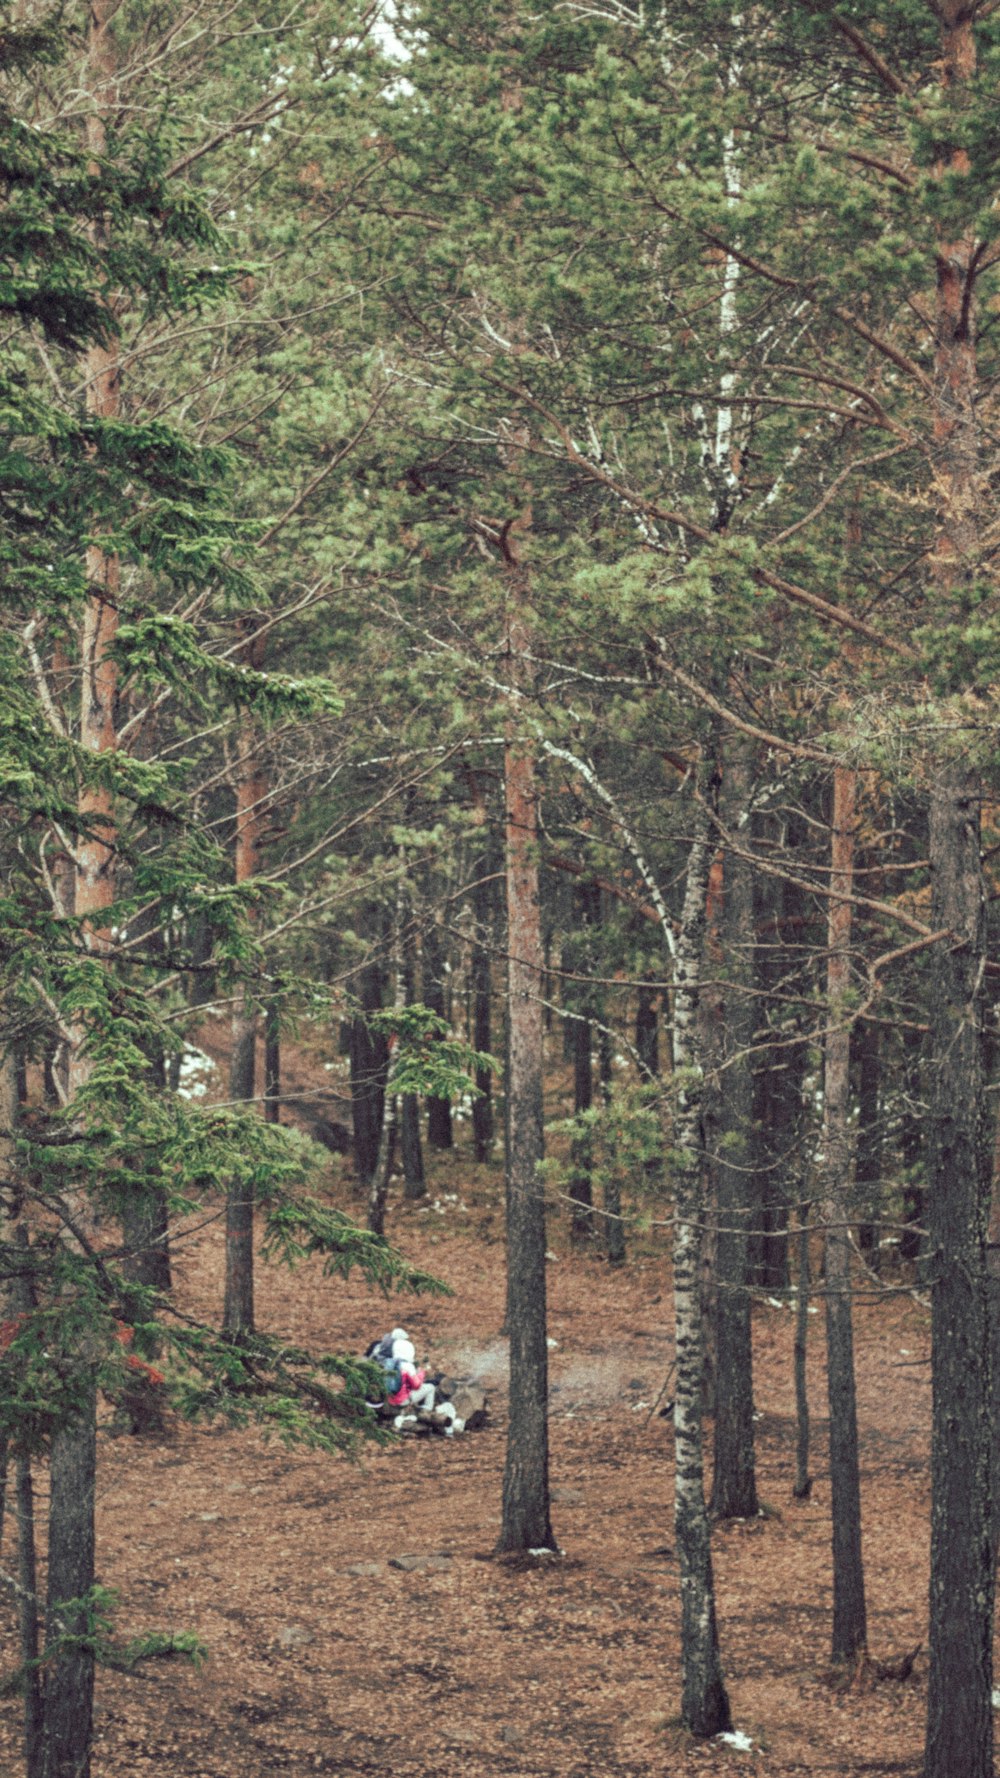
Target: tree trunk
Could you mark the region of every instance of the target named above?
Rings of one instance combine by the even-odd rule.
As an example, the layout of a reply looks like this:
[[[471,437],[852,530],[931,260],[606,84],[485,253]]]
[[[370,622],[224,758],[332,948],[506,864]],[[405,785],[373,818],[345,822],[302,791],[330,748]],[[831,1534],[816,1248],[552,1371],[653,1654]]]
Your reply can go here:
[[[603,1197],[605,1253],[610,1264],[623,1264],[626,1257],[625,1228],[621,1184],[621,1172],[623,1157],[605,1139],[605,1156]],[[602,1024],[598,1036],[599,1074],[602,1102],[606,1118],[611,1106],[613,1081],[613,1037],[606,1024]]]
[[[86,1640],[88,1608],[63,1609],[64,1600],[88,1598],[95,1581],[94,1479],[96,1456],[96,1385],[84,1358],[82,1406],[53,1436],[50,1449],[46,1661],[42,1731],[44,1778],[89,1778],[95,1655]],[[86,554],[87,597],[81,631],[79,744],[83,751],[96,755],[115,753],[118,745],[115,717],[119,673],[111,651],[118,629],[120,598],[120,559],[94,542]],[[104,916],[115,900],[117,855],[114,810],[109,787],[84,781],[77,801],[81,827],[73,863],[74,912],[81,923],[81,943],[95,956],[105,954],[109,937]],[[107,121],[116,104],[116,49],[112,29],[114,0],[93,0],[88,18],[87,77],[94,103],[87,120],[87,147],[97,161],[106,153]],[[91,346],[86,353],[86,399],[89,412],[103,420],[116,420],[120,413],[120,370],[116,342],[112,339]],[[70,1098],[86,1086],[91,1064],[82,1050],[83,1030],[77,1032],[67,1061]],[[82,1198],[74,1208],[88,1236],[98,1234],[93,1202]],[[104,224],[96,224],[95,243],[99,251],[107,247]],[[67,1641],[55,1641],[61,1630]]]
[[[593,1129],[589,1121],[578,1127],[571,1140],[568,1191],[573,1204],[570,1229],[572,1240],[579,1241],[590,1239],[593,1234],[593,1197],[591,1176],[593,1160]],[[574,1115],[578,1117],[592,1109],[593,1101],[592,1061],[593,1029],[590,1019],[581,1011],[574,1020]]]
[[[833,1624],[831,1657],[834,1662],[850,1662],[866,1647],[867,1633],[861,1534],[860,1486],[851,1292],[851,1250],[849,1225],[850,1123],[850,1016],[847,1003],[851,985],[850,952],[852,908],[849,900],[829,900],[822,1185],[824,1237],[833,1560]],[[856,772],[840,766],[834,772],[831,851],[831,891],[852,894],[855,834]]]
[[[447,1018],[447,999],[445,981],[445,961],[440,932],[432,919],[425,930],[423,948],[424,965],[423,980],[423,992],[424,1004],[441,1018]],[[428,1122],[427,1127],[428,1142],[432,1148],[447,1150],[453,1147],[453,1131],[450,1099],[444,1097],[428,1096],[426,1101]]]
[[[875,1273],[881,1269],[880,1231],[881,1201],[881,1131],[879,1102],[880,1076],[879,1028],[872,1020],[861,1020],[855,1028],[852,1045],[857,1077],[858,1122],[855,1158],[855,1202],[859,1218],[859,1246],[867,1264]]]
[[[15,1475],[18,1561],[18,1611],[20,1660],[23,1673],[23,1745],[27,1778],[40,1778],[43,1771],[44,1743],[43,1697],[39,1667],[39,1624],[34,1495],[31,1459],[22,1453],[16,1458]]]
[[[986,1245],[988,1186],[982,1095],[984,908],[980,861],[979,785],[956,767],[935,787],[931,800],[932,925],[954,935],[938,948],[931,1011],[932,1089],[928,1203],[932,1306],[932,1479],[930,1622],[926,1778],[992,1778],[992,1662],[993,1574],[990,1499],[991,1417],[991,1349]]]
[[[502,1495],[502,1525],[497,1547],[499,1552],[554,1549],[549,1499],[545,1209],[540,1167],[543,1156],[543,1031],[541,997],[544,964],[539,907],[538,790],[531,746],[515,729],[519,700],[514,700],[504,752],[506,864],[508,1028],[506,1086],[507,1325],[510,1341],[509,1425]],[[529,638],[523,608],[527,590],[525,571],[511,551],[508,572],[508,656],[512,690],[523,689]]]
[[[23,1702],[23,1741],[27,1778],[41,1778],[43,1741],[41,1676],[37,1665],[39,1634],[34,1494],[30,1456],[19,1452],[13,1460],[14,1504],[17,1544],[17,1607]],[[20,1113],[19,1059],[12,1047],[0,1057],[0,1187],[3,1191],[0,1236],[10,1252],[24,1254],[23,1268],[14,1267],[3,1293],[3,1309],[13,1319],[30,1312],[37,1302],[30,1272],[30,1239],[22,1213],[20,1182],[17,1175],[15,1145]],[[2,1539],[7,1472],[7,1440],[0,1440],[0,1535]]]
[[[718,1518],[754,1517],[759,1511],[755,1474],[755,1461],[751,1303],[748,1285],[748,1225],[757,1190],[754,1176],[752,1047],[756,1020],[752,984],[754,931],[752,870],[748,860],[730,852],[725,859],[720,927],[725,985],[723,992],[722,1064],[717,1175],[718,1232],[717,1237],[716,1353],[715,1417],[711,1511]],[[732,833],[745,812],[751,788],[750,763],[744,748],[732,743],[722,789],[723,825]]]
[[[351,1021],[349,1033],[349,1057],[354,1169],[358,1187],[367,1188],[375,1172],[383,1120],[385,1080],[388,1064],[388,1049],[385,1036],[371,1034],[363,1014],[380,1009],[383,1004],[383,972],[380,964],[374,961],[365,964],[359,973],[358,992],[362,1013]]]
[[[234,881],[238,887],[252,881],[258,875],[265,824],[264,807],[269,787],[261,753],[261,737],[256,723],[248,713],[241,720],[234,765],[235,814]],[[254,1203],[252,1187],[241,1178],[229,1185],[226,1208],[226,1250],[223,1330],[232,1338],[254,1332]],[[259,1020],[258,1003],[248,987],[242,994],[233,1013],[229,1089],[230,1101],[252,1103],[256,1097],[256,1054]],[[240,620],[245,662],[252,671],[260,671],[263,663],[263,639],[256,634],[256,619],[249,615]]]
[[[490,877],[497,864],[492,852],[481,857],[476,868],[477,879],[473,892],[473,911],[475,934],[471,963],[473,1006],[473,1046],[477,1051],[489,1054],[491,1047],[491,979],[490,944],[493,926],[494,884],[483,879]],[[485,1164],[491,1159],[493,1144],[492,1070],[479,1067],[476,1072],[478,1095],[474,1100],[472,1113],[474,1152],[477,1164]]]
[[[659,1074],[659,1021],[657,1002],[659,990],[647,984],[640,984],[638,989],[635,1016],[635,1046],[641,1070],[649,1080],[655,1080]]]
[[[696,830],[689,857],[681,927],[675,960],[673,1061],[676,1090],[673,1135],[675,1189],[674,1284],[676,1366],[675,1437],[675,1525],[680,1573],[681,1611],[682,1720],[694,1735],[709,1737],[731,1728],[731,1715],[720,1663],[708,1518],[705,1510],[702,1411],[703,1366],[701,1296],[701,1247],[704,1212],[704,1156],[701,1117],[703,1070],[698,1050],[697,1013],[710,855],[707,812],[702,804],[695,811]]]
[[[422,1145],[419,1097],[412,1092],[401,1096],[399,1110],[399,1139],[404,1181],[404,1196],[409,1201],[416,1201],[426,1195],[426,1180]],[[412,1005],[416,1000],[415,928],[408,893],[404,890],[401,896],[401,929],[399,937],[400,956],[403,971],[405,1004]]]
[[[264,1116],[267,1123],[276,1124],[281,1122],[280,1104],[281,1098],[281,1051],[279,1009],[276,1000],[270,999],[265,1007],[264,1022]]]
[[[56,1431],[51,1442],[46,1639],[46,1676],[44,1706],[44,1778],[89,1778],[94,1675],[90,1597],[95,1573],[96,1386],[91,1381],[81,1413]]]
[[[810,1418],[807,1381],[808,1318],[810,1277],[809,1248],[810,1228],[809,1207],[802,1203],[799,1214],[796,1315],[793,1362],[796,1414],[796,1471],[792,1494],[797,1499],[809,1498],[812,1482],[809,1470],[810,1438]]]
[[[980,844],[982,786],[962,756],[940,758],[931,792],[930,837],[933,927],[951,935],[937,947],[930,1019],[931,1097],[928,1196],[932,1313],[932,1464],[930,1615],[926,1778],[990,1778],[993,1771],[992,1679],[993,1589],[990,1484],[992,1386],[987,1243],[991,1162],[985,1129],[984,1052],[986,932]],[[980,572],[980,540],[988,491],[983,468],[977,381],[975,275],[980,247],[971,232],[961,240],[938,236],[934,398],[934,473],[941,517],[934,569],[944,622],[954,618],[960,597]],[[943,0],[936,10],[941,23],[941,104],[955,120],[950,142],[947,118],[939,123],[937,177],[956,186],[969,172],[965,106],[977,70],[973,10],[961,0]]]

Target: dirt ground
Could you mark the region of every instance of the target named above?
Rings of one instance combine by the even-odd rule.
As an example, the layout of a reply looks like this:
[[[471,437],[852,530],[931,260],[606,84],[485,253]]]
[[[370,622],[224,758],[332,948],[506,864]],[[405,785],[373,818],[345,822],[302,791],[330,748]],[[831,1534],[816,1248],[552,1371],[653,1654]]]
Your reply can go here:
[[[828,1669],[831,1597],[821,1314],[810,1317],[815,1488],[808,1502],[793,1501],[794,1431],[790,1312],[763,1299],[754,1306],[759,1483],[769,1516],[716,1528],[714,1550],[721,1645],[736,1727],[753,1743],[749,1751],[687,1739],[676,1725],[679,1700],[677,1567],[673,1554],[670,1423],[650,1413],[671,1363],[669,1273],[651,1235],[622,1271],[568,1250],[563,1218],[553,1219],[550,1288],[553,1525],[564,1555],[543,1565],[514,1568],[490,1559],[499,1524],[505,1433],[502,1222],[495,1191],[459,1151],[440,1166],[427,1208],[390,1205],[390,1233],[406,1253],[453,1285],[451,1299],[385,1301],[359,1284],[324,1280],[315,1269],[260,1273],[259,1324],[321,1349],[356,1350],[399,1321],[434,1367],[480,1376],[490,1396],[489,1426],[462,1439],[403,1439],[355,1464],[263,1443],[257,1434],[173,1424],[163,1438],[106,1438],[99,1463],[99,1579],[120,1592],[120,1634],[163,1628],[197,1630],[211,1653],[199,1671],[179,1661],[148,1663],[139,1676],[101,1674],[93,1778],[155,1772],[163,1778],[261,1778],[276,1772],[483,1778],[647,1778],[701,1773],[920,1774],[926,1656],[904,1683],[868,1676],[838,1689]],[[885,1662],[925,1641],[929,1510],[927,1313],[904,1293],[857,1311],[856,1339],[871,1653]],[[221,1234],[218,1220],[191,1233],[174,1250],[178,1294],[185,1308],[217,1321],[221,1304]],[[18,1774],[18,1703],[0,1702],[0,1775]],[[3,1634],[13,1652],[13,1622],[3,1606]]]

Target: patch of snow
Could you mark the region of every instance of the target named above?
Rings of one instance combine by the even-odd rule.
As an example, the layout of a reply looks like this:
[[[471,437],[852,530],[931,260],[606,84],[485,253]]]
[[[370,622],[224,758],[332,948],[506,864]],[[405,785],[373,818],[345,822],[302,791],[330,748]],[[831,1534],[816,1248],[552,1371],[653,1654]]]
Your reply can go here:
[[[739,1751],[750,1752],[753,1748],[753,1743],[751,1738],[741,1731],[729,1731],[721,1733],[715,1737],[718,1741]]]
[[[558,1348],[559,1342],[554,1338],[548,1335],[546,1342],[548,1349],[553,1350]]]
[[[217,1072],[217,1066],[208,1055],[197,1049],[185,1050],[180,1062],[177,1089],[179,1097],[187,1099],[195,1099],[204,1097],[208,1091],[212,1078]]]
[[[767,1301],[769,1305],[777,1309],[781,1309],[785,1306],[782,1301],[773,1297],[767,1297]]]
[[[991,1704],[993,1709],[1000,1709],[1000,1689],[994,1688],[991,1694]]]

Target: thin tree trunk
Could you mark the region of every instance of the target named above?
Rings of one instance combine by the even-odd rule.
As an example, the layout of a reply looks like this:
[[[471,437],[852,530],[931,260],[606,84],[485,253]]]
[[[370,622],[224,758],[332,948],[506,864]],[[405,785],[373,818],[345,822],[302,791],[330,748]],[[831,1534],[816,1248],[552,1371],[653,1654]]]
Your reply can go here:
[[[396,1152],[400,1118],[400,1096],[393,1088],[393,1065],[395,1042],[395,1037],[389,1043],[389,1064],[385,1092],[383,1126],[380,1138],[378,1157],[369,1192],[367,1222],[370,1231],[379,1235],[384,1235],[386,1207]],[[393,1008],[401,1013],[407,1002],[407,975],[403,949],[403,932],[407,915],[402,890],[397,898]]]
[[[799,1213],[796,1316],[793,1363],[796,1410],[796,1471],[792,1494],[797,1499],[809,1498],[813,1482],[809,1472],[810,1436],[810,1417],[807,1382],[807,1358],[810,1276],[809,1253],[810,1224],[808,1204],[801,1204]]]
[[[23,1712],[23,1745],[27,1778],[40,1778],[43,1768],[44,1730],[43,1697],[39,1667],[39,1627],[34,1492],[31,1459],[23,1454],[16,1459],[15,1476],[18,1553],[18,1612],[20,1659],[22,1670]]]
[[[603,1197],[605,1253],[610,1264],[623,1264],[626,1257],[625,1226],[623,1211],[621,1171],[622,1157],[605,1139],[605,1156]],[[603,1108],[607,1119],[611,1108],[613,1081],[613,1046],[612,1035],[605,1022],[601,1024],[598,1038],[599,1076]]]
[[[280,1106],[281,1096],[281,1051],[279,1009],[275,1000],[270,999],[265,1007],[264,1022],[264,1116],[267,1123],[276,1124],[281,1122]]]
[[[850,948],[852,907],[849,899],[830,901],[828,914],[827,1029],[825,1046],[822,1199],[824,1238],[833,1561],[833,1603],[832,1660],[849,1662],[866,1648],[867,1634],[862,1545],[856,1394],[853,1355],[851,1252],[849,1223],[850,1125],[850,1019],[848,1001],[851,985]],[[837,767],[834,773],[831,849],[831,890],[849,897],[853,891],[857,779],[853,768]]]
[[[571,1139],[568,1193],[572,1201],[570,1232],[574,1241],[589,1240],[593,1234],[593,1210],[592,1173],[594,1141],[592,1125],[588,1120],[576,1130]],[[593,1028],[589,1017],[582,1012],[574,1020],[574,1116],[578,1117],[591,1111],[593,1102],[592,1054],[593,1044]]]
[[[13,1487],[17,1548],[17,1607],[23,1703],[23,1743],[27,1778],[40,1778],[42,1770],[43,1730],[41,1677],[37,1663],[39,1651],[39,1608],[37,1578],[34,1493],[30,1456],[20,1452],[13,1460]],[[20,1113],[18,1054],[11,1048],[0,1057],[0,1183],[3,1189],[3,1239],[11,1252],[23,1255],[23,1264],[14,1267],[6,1285],[4,1307],[13,1319],[31,1312],[37,1302],[30,1269],[30,1239],[22,1213],[20,1184],[16,1170],[15,1142]],[[0,1534],[3,1527],[3,1507],[7,1476],[7,1445],[4,1439],[0,1456]]]
[[[657,1080],[659,1073],[659,1020],[657,1006],[658,990],[647,984],[640,984],[638,989],[635,1016],[635,1048],[643,1074],[650,1080]]]
[[[543,1028],[541,998],[544,964],[539,906],[538,789],[532,746],[516,728],[520,699],[514,696],[504,754],[506,864],[508,1025],[506,1103],[507,1324],[510,1341],[509,1425],[502,1495],[502,1524],[497,1546],[499,1552],[556,1548],[550,1521],[548,1437],[548,1366],[546,1316],[545,1210],[540,1165],[543,1155]],[[511,535],[508,542],[508,658],[512,691],[524,691],[529,637],[524,611],[528,577],[515,552],[518,544]]]
[[[378,1156],[369,1191],[367,1213],[367,1227],[373,1233],[384,1236],[387,1201],[396,1152],[397,1141],[399,1096],[391,1091],[391,1081],[386,1094],[383,1125]]]
[[[703,1393],[703,1356],[701,1294],[701,1246],[704,1211],[704,1155],[701,1116],[703,1069],[698,1050],[697,1014],[710,858],[707,811],[701,802],[695,813],[696,829],[689,856],[681,928],[674,965],[673,1056],[677,1094],[672,1141],[675,1180],[674,1293],[676,1366],[675,1437],[675,1528],[680,1570],[681,1622],[682,1722],[697,1736],[712,1736],[731,1728],[731,1715],[719,1657],[709,1526],[705,1505],[702,1411]]]
[[[476,868],[476,883],[473,892],[473,911],[475,934],[471,963],[473,1006],[473,1046],[480,1053],[490,1054],[492,1040],[491,1021],[491,977],[490,942],[493,925],[494,887],[493,882],[482,880],[490,877],[497,863],[491,851],[480,859]],[[486,1164],[492,1156],[494,1129],[492,1093],[492,1071],[488,1068],[476,1068],[477,1096],[474,1100],[472,1113],[474,1152],[477,1164]]]
[[[717,1518],[754,1517],[759,1511],[755,1472],[755,1456],[751,1301],[748,1286],[748,1224],[757,1189],[753,1171],[753,1096],[752,1049],[755,1025],[755,1003],[752,993],[754,927],[752,870],[748,860],[730,852],[724,860],[723,901],[720,925],[724,968],[721,1099],[718,1123],[717,1201],[718,1205],[715,1416],[711,1510]],[[727,762],[722,790],[723,824],[730,833],[746,810],[751,788],[750,762],[743,747],[733,742]]]
[[[869,1267],[877,1273],[881,1268],[880,1229],[881,1199],[881,1134],[879,1109],[880,1063],[879,1028],[872,1020],[861,1020],[855,1028],[852,1046],[857,1070],[858,1125],[855,1159],[855,1201],[859,1218],[859,1247]]]
[[[233,1339],[252,1334],[255,1326],[254,1285],[254,1199],[252,1186],[244,1177],[232,1181],[227,1192],[223,1331]],[[265,821],[263,810],[268,786],[261,753],[261,738],[255,720],[247,713],[240,723],[234,766],[235,812],[234,881],[239,888],[258,876]],[[229,1100],[250,1103],[256,1099],[256,1054],[259,1020],[257,1000],[247,987],[238,1001],[232,1017]],[[246,665],[259,672],[263,661],[262,641],[256,634],[256,619],[247,616],[240,622]]]
[[[425,1196],[427,1191],[421,1135],[421,1124],[419,1098],[414,1092],[401,1095],[399,1111],[399,1137],[404,1180],[404,1196],[409,1201],[415,1201]],[[414,1004],[416,997],[415,930],[408,894],[404,894],[402,903],[403,923],[399,941],[404,980],[405,1001],[408,1006]]]
[[[425,931],[423,948],[424,958],[423,992],[424,1004],[441,1018],[447,1018],[447,998],[445,985],[444,950],[439,930],[432,919]],[[427,1134],[430,1147],[445,1150],[453,1147],[453,1132],[450,1100],[445,1097],[427,1096]]]
[[[388,1064],[387,1042],[382,1034],[372,1035],[363,1014],[381,1009],[383,1002],[383,972],[380,963],[373,961],[363,966],[359,973],[358,992],[362,1013],[351,1021],[349,1033],[349,1057],[354,1169],[357,1186],[363,1189],[369,1186],[377,1165],[380,1137],[383,1121],[385,1081]]]

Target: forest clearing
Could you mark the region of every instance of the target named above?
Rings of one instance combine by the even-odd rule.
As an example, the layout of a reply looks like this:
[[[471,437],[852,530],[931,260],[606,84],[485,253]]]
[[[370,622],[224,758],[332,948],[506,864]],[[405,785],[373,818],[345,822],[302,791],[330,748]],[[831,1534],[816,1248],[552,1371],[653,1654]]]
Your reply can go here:
[[[1000,0],[40,0],[0,3],[0,1594],[5,1625],[0,1711],[10,1778],[295,1772],[903,1772],[927,1778],[995,1778],[993,1650],[1000,1511]]]
[[[572,1249],[564,1203],[550,1213],[551,1448],[553,1519],[562,1555],[549,1563],[496,1560],[506,1409],[502,1220],[498,1171],[476,1168],[463,1144],[437,1161],[429,1204],[391,1203],[391,1232],[408,1256],[452,1285],[451,1299],[390,1298],[311,1269],[263,1271],[258,1294],[261,1324],[304,1346],[361,1351],[374,1331],[398,1316],[435,1368],[480,1376],[490,1400],[488,1427],[457,1440],[405,1438],[351,1462],[262,1443],[258,1434],[170,1421],[167,1437],[121,1435],[103,1442],[98,1477],[100,1580],[120,1591],[123,1634],[171,1626],[195,1631],[208,1650],[204,1667],[151,1662],[136,1675],[106,1672],[98,1679],[93,1778],[158,1772],[182,1778],[263,1778],[272,1772],[535,1778],[653,1778],[653,1774],[919,1774],[921,1767],[927,1653],[904,1682],[830,1668],[830,1510],[821,1318],[812,1319],[809,1379],[814,1418],[812,1497],[794,1501],[795,1419],[789,1304],[760,1292],[754,1306],[758,1476],[767,1517],[722,1525],[715,1532],[716,1585],[724,1666],[746,1752],[689,1737],[679,1724],[677,1567],[672,1526],[673,1457],[669,1423],[654,1412],[673,1357],[668,1240],[652,1230],[624,1268]],[[866,1570],[874,1661],[893,1665],[926,1641],[929,1478],[928,1310],[908,1290],[855,1312]],[[177,1293],[183,1308],[211,1322],[222,1295],[221,1215],[174,1245]],[[18,1700],[3,1705],[0,1771],[17,1773]]]

